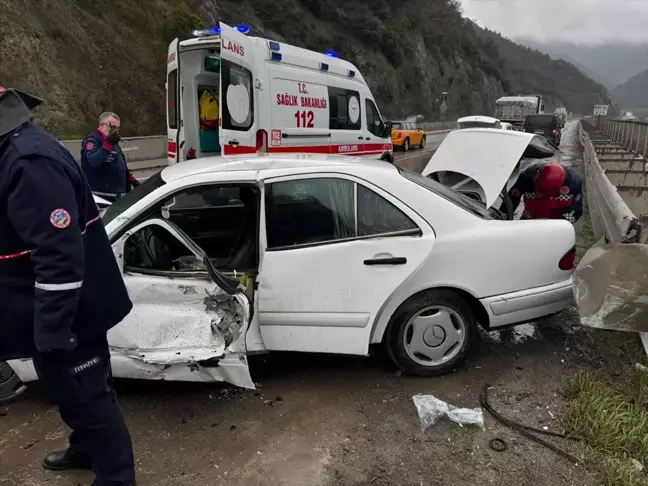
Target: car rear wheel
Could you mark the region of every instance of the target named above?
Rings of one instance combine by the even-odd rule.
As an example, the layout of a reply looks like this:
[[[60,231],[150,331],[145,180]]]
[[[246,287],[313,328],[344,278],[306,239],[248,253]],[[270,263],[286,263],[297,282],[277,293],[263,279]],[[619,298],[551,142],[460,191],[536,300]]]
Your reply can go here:
[[[401,306],[393,317],[387,332],[387,350],[394,363],[404,372],[411,375],[428,377],[442,375],[452,371],[465,359],[473,345],[477,332],[477,321],[471,306],[457,293],[447,290],[430,290],[414,297]]]
[[[425,134],[422,138],[420,145],[420,147],[421,149],[425,148],[426,142],[426,138]]]
[[[404,151],[408,151],[410,147],[410,142],[409,138],[404,139],[403,148]]]
[[[10,403],[18,399],[27,389],[11,367],[5,361],[0,361],[0,404]]]

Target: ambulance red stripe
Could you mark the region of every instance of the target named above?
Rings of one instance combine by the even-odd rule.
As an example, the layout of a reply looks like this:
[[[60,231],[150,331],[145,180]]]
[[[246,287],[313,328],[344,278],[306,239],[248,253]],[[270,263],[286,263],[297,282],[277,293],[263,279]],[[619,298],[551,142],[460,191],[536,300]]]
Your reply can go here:
[[[393,150],[389,145],[381,143],[375,143],[371,144],[345,144],[335,145],[297,146],[271,147],[267,148],[269,153],[302,153],[344,155],[376,155],[391,151]],[[245,155],[257,153],[257,148],[249,146],[230,146],[226,145],[224,148],[224,155]],[[357,148],[349,150],[352,146]]]

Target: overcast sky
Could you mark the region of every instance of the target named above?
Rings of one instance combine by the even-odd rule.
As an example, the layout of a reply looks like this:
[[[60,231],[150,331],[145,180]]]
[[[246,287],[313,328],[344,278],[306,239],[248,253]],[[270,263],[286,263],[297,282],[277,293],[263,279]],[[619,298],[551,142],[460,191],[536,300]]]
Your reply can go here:
[[[499,32],[507,38],[529,38],[543,42],[549,40],[592,44],[607,43],[611,41],[628,41],[633,42],[648,41],[648,0],[461,0],[464,16],[473,19],[480,25]]]

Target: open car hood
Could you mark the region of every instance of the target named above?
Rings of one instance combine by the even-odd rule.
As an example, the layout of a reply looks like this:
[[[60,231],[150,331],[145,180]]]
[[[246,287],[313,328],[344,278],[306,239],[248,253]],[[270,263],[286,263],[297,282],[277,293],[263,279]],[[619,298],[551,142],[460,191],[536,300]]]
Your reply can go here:
[[[484,193],[486,206],[491,207],[496,201],[522,158],[541,159],[555,155],[555,151],[543,137],[528,133],[509,130],[476,128],[457,130],[449,133],[423,170],[422,175],[426,176],[439,172],[453,172],[461,174],[474,180],[480,185]]]

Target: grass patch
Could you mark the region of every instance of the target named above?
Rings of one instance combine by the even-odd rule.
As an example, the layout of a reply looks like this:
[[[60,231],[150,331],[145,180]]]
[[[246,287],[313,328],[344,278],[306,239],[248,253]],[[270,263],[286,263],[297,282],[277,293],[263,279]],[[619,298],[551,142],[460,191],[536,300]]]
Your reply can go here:
[[[583,371],[572,377],[567,388],[568,410],[564,420],[564,425],[567,430],[574,430],[585,439],[578,453],[584,462],[599,467],[602,479],[607,486],[648,486],[648,475],[637,467],[637,461],[642,465],[648,464],[648,370],[629,366],[613,376],[603,370]]]

